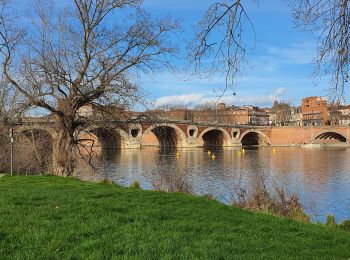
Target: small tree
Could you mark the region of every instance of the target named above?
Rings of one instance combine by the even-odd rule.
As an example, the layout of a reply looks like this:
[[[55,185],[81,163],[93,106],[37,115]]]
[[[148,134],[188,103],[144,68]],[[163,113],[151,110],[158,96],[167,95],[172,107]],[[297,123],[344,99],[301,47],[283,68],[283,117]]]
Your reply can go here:
[[[58,137],[54,140],[53,159],[54,174],[64,176],[72,175],[75,169],[77,152],[76,147],[79,141],[76,131],[86,126],[86,121],[76,113],[83,106],[93,103],[102,108],[110,105],[128,106],[139,99],[139,89],[134,80],[137,73],[153,71],[163,66],[170,66],[167,59],[168,54],[172,54],[177,50],[172,46],[167,34],[177,28],[177,24],[166,19],[154,21],[148,14],[141,10],[141,0],[73,0],[63,7],[54,6],[54,1],[46,0],[29,1],[32,7],[29,17],[30,23],[25,25],[15,18],[15,11],[11,9],[6,0],[1,0],[0,30],[0,50],[3,57],[3,73],[5,77],[26,99],[31,106],[35,106],[50,112],[55,123]]]

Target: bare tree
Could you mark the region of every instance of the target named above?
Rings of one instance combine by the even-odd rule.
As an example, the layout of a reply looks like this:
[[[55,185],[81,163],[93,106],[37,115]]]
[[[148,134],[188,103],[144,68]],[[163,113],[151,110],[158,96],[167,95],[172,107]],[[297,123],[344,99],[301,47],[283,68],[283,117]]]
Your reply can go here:
[[[331,75],[330,90],[334,98],[343,99],[346,88],[349,84],[350,42],[350,2],[347,0],[290,0],[294,6],[294,14],[299,26],[303,26],[316,32],[319,36],[317,54],[315,61],[315,69],[314,73],[316,77],[324,75]]]
[[[291,107],[289,103],[285,102],[281,101],[283,102],[274,101],[273,105],[271,109],[272,112],[275,113],[276,117],[276,124],[279,126],[287,126],[291,119]]]
[[[14,10],[3,0],[1,4],[0,31],[0,50],[3,57],[3,73],[5,77],[28,101],[31,106],[35,106],[50,112],[56,125],[57,137],[54,141],[53,157],[54,173],[58,175],[68,176],[73,174],[76,162],[76,146],[79,142],[76,131],[86,126],[86,121],[79,117],[78,110],[88,104],[94,103],[102,108],[111,105],[128,106],[139,98],[139,89],[134,80],[138,72],[151,72],[164,66],[169,66],[167,56],[177,51],[172,45],[167,34],[177,28],[177,24],[166,19],[152,20],[148,14],[141,10],[141,0],[73,0],[63,8],[54,5],[54,1],[40,0],[30,2],[32,9],[29,15],[31,23],[26,25],[26,31],[24,24],[14,18]]]
[[[253,25],[243,5],[241,0],[226,0],[213,3],[208,9],[199,25],[196,33],[188,48],[188,54],[190,62],[195,68],[197,72],[204,71],[210,75],[217,73],[225,73],[226,86],[221,90],[220,97],[225,93],[228,88],[233,87],[234,83],[237,82],[237,77],[242,73],[242,69],[245,64],[245,56],[249,45],[252,46],[255,44],[255,34]],[[245,39],[249,37],[252,39]]]

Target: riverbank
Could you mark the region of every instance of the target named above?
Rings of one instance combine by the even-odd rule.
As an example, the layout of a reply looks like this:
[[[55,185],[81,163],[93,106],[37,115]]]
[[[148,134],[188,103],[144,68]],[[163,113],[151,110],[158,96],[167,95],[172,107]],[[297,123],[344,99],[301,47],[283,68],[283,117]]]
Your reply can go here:
[[[204,198],[182,194],[146,191],[119,187],[113,184],[98,184],[50,176],[4,176],[0,181],[0,259],[8,259],[67,258],[74,257],[82,259],[89,258],[107,258],[118,257],[147,259],[162,258],[231,258],[239,256],[249,258],[281,258],[285,257],[314,258],[350,258],[350,234],[337,229],[296,222],[264,214],[253,213],[227,206],[215,201],[209,201]]]

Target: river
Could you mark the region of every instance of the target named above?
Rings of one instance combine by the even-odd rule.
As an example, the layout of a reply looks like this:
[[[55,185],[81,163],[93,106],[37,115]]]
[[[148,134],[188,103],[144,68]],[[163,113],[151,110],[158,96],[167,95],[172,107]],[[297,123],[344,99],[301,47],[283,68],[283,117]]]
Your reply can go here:
[[[338,222],[350,218],[350,148],[328,148],[272,147],[247,148],[243,154],[240,148],[224,148],[211,150],[215,155],[215,159],[208,155],[208,149],[195,148],[189,149],[161,149],[148,147],[141,149],[109,150],[101,168],[115,182],[124,186],[128,186],[137,179],[143,189],[153,189],[149,178],[157,171],[174,169],[187,173],[187,177],[196,194],[213,194],[216,198],[224,203],[229,203],[232,185],[249,176],[260,174],[271,177],[281,185],[284,185],[288,192],[297,192],[300,196],[307,213],[312,216],[313,221],[325,221],[327,214],[333,214]]]

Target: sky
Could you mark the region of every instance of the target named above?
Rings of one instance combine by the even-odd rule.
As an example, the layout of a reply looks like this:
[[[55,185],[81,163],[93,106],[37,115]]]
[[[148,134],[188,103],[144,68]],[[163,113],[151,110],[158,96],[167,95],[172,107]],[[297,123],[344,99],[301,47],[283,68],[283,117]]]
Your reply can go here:
[[[227,91],[220,100],[230,105],[255,105],[263,107],[271,106],[274,100],[284,101],[299,106],[303,97],[318,95],[328,97],[327,87],[330,83],[326,76],[316,81],[312,78],[313,67],[312,61],[316,54],[317,36],[311,32],[296,28],[291,9],[287,0],[261,0],[257,1],[247,0],[245,8],[254,26],[256,35],[255,48],[250,51],[247,56],[248,64],[244,70],[243,75],[239,77],[234,91],[236,95],[231,91]],[[220,75],[215,75],[211,78],[194,76],[189,77],[187,74],[164,71],[152,76],[146,76],[141,79],[141,85],[156,106],[177,105],[192,107],[201,103],[216,101],[220,91],[225,85],[225,78]],[[209,0],[144,0],[144,7],[154,16],[164,16],[169,15],[182,20],[183,30],[182,36],[185,43],[193,34],[193,28],[201,19],[205,11],[213,1]]]
[[[330,81],[327,77],[323,77],[316,82],[312,76],[314,66],[312,62],[316,54],[317,36],[309,31],[303,31],[295,26],[291,9],[288,5],[288,0],[244,0],[243,4],[254,26],[256,40],[250,39],[249,46],[256,46],[248,50],[247,57],[248,64],[244,67],[243,74],[238,78],[233,90],[226,91],[220,101],[230,105],[254,105],[262,107],[270,107],[275,100],[288,102],[295,106],[300,106],[302,97],[313,96],[328,96],[327,89]],[[191,107],[208,102],[218,102],[218,96],[222,94],[221,89],[225,88],[225,77],[217,74],[211,77],[190,74],[183,70],[187,64],[184,53],[179,52],[180,59],[171,60],[179,69],[175,72],[164,70],[151,75],[142,74],[138,81],[147,99],[148,108],[164,106],[182,106]],[[171,36],[170,40],[182,48],[194,36],[194,29],[214,0],[144,0],[143,6],[154,18],[169,17],[180,20],[182,25],[181,32],[176,35]],[[28,0],[17,0],[17,2],[28,2]],[[346,96],[346,102],[350,99]],[[63,3],[59,0],[57,4]]]

